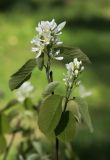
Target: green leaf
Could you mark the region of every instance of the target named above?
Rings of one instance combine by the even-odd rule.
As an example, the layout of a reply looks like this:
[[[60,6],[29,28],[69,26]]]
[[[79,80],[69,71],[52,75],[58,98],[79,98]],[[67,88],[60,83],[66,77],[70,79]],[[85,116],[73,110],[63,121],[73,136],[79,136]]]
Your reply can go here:
[[[40,129],[43,133],[47,135],[53,132],[53,131],[56,127],[60,119],[62,111],[62,97],[58,95],[52,95],[50,96],[44,100],[43,104],[41,106],[38,120],[38,124]]]
[[[9,81],[9,86],[11,90],[13,90],[19,88],[23,83],[29,79],[30,79],[31,75],[31,74],[33,70],[37,65],[36,59],[31,59],[27,61],[17,72],[12,75],[10,80]]]
[[[82,61],[84,62],[91,63],[90,60],[86,54],[82,52],[79,48],[74,48],[66,47],[62,47],[60,48],[62,56],[64,57],[64,61],[66,61],[66,63],[70,62],[71,61],[75,58],[77,58]]]
[[[55,91],[55,93],[59,95],[59,94],[64,97],[65,97],[66,88],[64,83],[60,83],[60,85],[58,85]]]
[[[2,135],[0,135],[0,154],[4,152],[6,148],[6,140],[4,136]]]
[[[75,100],[77,103],[79,107],[79,110],[81,114],[82,118],[88,127],[91,133],[92,131],[93,133],[93,128],[91,120],[88,109],[88,105],[84,99],[79,97],[76,97]]]
[[[0,114],[0,135],[7,133],[11,132],[10,131],[9,119],[8,118],[5,114],[1,113],[3,114]]]
[[[41,70],[42,71],[44,64],[44,54],[42,53],[40,57],[37,58],[37,65],[40,71]]]
[[[73,100],[70,100],[67,105],[67,110],[70,111],[71,111],[71,112],[74,116],[76,118],[77,122],[80,122],[81,118],[81,117],[78,104]]]
[[[61,142],[66,142],[70,141],[74,138],[76,131],[76,122],[75,118],[71,112],[69,111],[65,111],[67,112],[63,112],[59,123],[55,130],[55,133],[59,140],[63,141]]]
[[[43,93],[43,97],[45,97],[49,95],[53,92],[54,92],[55,88],[58,86],[59,82],[58,81],[54,81],[54,82],[49,83],[45,89]]]

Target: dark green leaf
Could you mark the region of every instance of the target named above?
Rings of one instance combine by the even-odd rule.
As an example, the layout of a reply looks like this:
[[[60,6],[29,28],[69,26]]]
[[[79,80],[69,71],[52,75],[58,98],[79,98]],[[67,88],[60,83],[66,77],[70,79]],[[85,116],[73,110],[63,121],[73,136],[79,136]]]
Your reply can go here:
[[[44,100],[44,101],[40,109],[40,111],[38,121],[39,127],[42,132],[47,135],[53,132],[53,131],[56,127],[60,119],[62,111],[62,97],[58,95],[52,95],[50,96]]]
[[[90,60],[86,54],[82,52],[79,48],[74,48],[66,47],[62,47],[60,48],[62,56],[64,57],[64,61],[66,61],[66,63],[70,62],[71,61],[75,58],[79,58],[77,59],[80,60],[84,62],[91,63]]]
[[[1,113],[0,116],[0,135],[7,133],[11,132],[10,131],[10,127],[8,118],[5,114]]]
[[[0,154],[4,152],[6,148],[6,140],[4,136],[2,135],[0,135]]]
[[[90,130],[90,132],[93,132],[93,128],[91,120],[88,109],[88,105],[84,99],[79,97],[76,97],[75,100],[77,103],[79,107],[79,110],[81,114],[82,118]]]
[[[67,112],[63,112],[59,123],[55,130],[55,133],[59,140],[64,141],[62,142],[67,142],[72,140],[74,138],[76,129],[76,122],[75,118],[71,112],[69,111],[65,111]]]
[[[40,57],[37,58],[37,65],[40,71],[41,69],[42,71],[44,64],[44,54],[42,53]]]
[[[9,86],[11,90],[13,90],[19,88],[23,83],[29,79],[30,79],[31,75],[31,74],[33,70],[36,66],[37,64],[36,59],[31,59],[27,61],[16,73],[12,75],[10,80],[9,81]]]
[[[45,89],[43,93],[43,97],[45,97],[51,94],[55,89],[58,85],[60,83],[58,81],[54,81],[54,82],[49,83]]]

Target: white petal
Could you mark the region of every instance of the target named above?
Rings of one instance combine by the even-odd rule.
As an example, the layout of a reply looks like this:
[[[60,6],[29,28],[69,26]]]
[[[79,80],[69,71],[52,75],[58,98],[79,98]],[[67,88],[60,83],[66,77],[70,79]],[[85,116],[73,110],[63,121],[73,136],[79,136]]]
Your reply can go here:
[[[74,58],[73,62],[76,64],[78,61],[78,59],[76,58]]]
[[[36,31],[40,33],[41,35],[42,31],[41,27],[36,27]]]
[[[51,28],[51,30],[55,29],[57,25],[55,21],[55,19],[54,19],[50,22]]]
[[[41,53],[41,51],[39,51],[39,52],[36,57],[36,58],[40,57]]]
[[[84,70],[84,66],[82,66],[81,69],[82,72]]]
[[[57,33],[54,35],[61,35],[63,33],[61,32]]]
[[[63,60],[63,57],[55,57],[56,60]]]
[[[77,76],[79,72],[77,71],[79,70],[75,70],[74,72],[76,77]]]
[[[62,30],[64,27],[66,23],[66,21],[65,21],[61,23],[57,26],[57,30],[58,32]]]
[[[59,45],[62,45],[64,43],[60,41],[55,44]]]
[[[33,47],[32,50],[32,52],[34,52],[38,51],[38,48]]]
[[[60,52],[60,50],[58,50],[55,54],[56,57]]]
[[[31,44],[36,43],[36,40],[34,38],[31,40]]]

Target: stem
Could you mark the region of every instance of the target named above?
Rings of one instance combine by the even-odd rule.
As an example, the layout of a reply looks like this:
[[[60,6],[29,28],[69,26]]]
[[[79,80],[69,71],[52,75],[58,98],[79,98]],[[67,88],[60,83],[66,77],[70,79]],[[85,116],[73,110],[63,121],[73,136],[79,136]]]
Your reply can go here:
[[[3,160],[7,160],[9,153],[10,150],[13,144],[16,134],[17,133],[13,133],[10,141],[7,147],[4,155]]]
[[[48,56],[48,60],[46,68],[45,66],[46,70],[46,74],[48,82],[48,83],[53,82],[53,73],[54,72],[50,71],[50,59]],[[56,137],[55,151],[55,160],[59,160],[59,141]],[[52,92],[52,96],[54,93],[55,92]]]
[[[3,160],[7,160],[9,153],[14,142],[16,135],[17,132],[13,132],[9,143],[4,154]],[[18,128],[20,123],[20,121],[18,121],[16,128]]]
[[[56,160],[59,160],[59,141],[56,137],[56,154],[55,152],[56,156]]]
[[[75,81],[75,79],[73,79],[71,87],[68,86],[67,88],[66,99],[64,107],[64,113],[66,110],[67,104],[69,100],[69,96],[70,97],[73,86],[73,85]]]

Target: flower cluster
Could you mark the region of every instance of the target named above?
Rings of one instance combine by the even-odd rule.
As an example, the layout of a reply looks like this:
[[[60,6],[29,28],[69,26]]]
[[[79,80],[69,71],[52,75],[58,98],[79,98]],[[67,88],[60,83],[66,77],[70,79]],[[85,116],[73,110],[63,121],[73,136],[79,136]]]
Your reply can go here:
[[[36,27],[36,31],[38,32],[37,36],[32,39],[31,43],[34,44],[34,48],[33,46],[32,51],[36,53],[36,58],[38,58],[43,53],[47,53],[48,55],[49,56],[54,59],[61,60],[63,59],[63,57],[59,57],[60,51],[61,50],[57,50],[54,48],[56,48],[64,42],[61,42],[58,36],[62,34],[61,30],[63,29],[66,23],[67,22],[63,22],[58,25],[56,23],[54,19],[53,20],[49,22],[50,21],[41,21],[38,25],[38,27]],[[48,52],[47,50],[48,47]]]
[[[80,73],[84,70],[84,66],[82,66],[82,61],[78,61],[78,59],[76,58],[73,60],[73,62],[68,63],[70,64],[66,64],[67,72],[67,74],[66,74],[64,79],[63,79],[65,83],[66,86],[72,87],[74,80],[77,86],[78,84],[79,86],[80,81],[77,80],[79,79],[77,79]]]
[[[26,98],[30,97],[32,92],[33,92],[34,88],[32,84],[29,82],[24,82],[18,90],[17,89],[16,95],[19,102],[23,102],[25,99]]]

